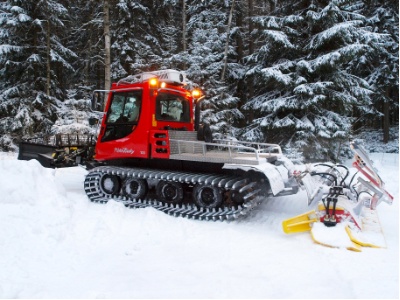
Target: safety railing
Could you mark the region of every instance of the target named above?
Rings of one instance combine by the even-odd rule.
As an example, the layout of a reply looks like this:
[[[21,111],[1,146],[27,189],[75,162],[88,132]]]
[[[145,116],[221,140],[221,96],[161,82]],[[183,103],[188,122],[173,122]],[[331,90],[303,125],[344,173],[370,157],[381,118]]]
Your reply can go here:
[[[191,141],[176,139],[170,139],[171,143],[175,143],[175,151],[180,155],[190,153],[201,155],[204,157],[215,155],[215,151],[211,150],[219,150],[219,152],[225,154],[231,159],[243,158],[246,157],[258,161],[262,158],[282,156],[282,151],[279,145],[274,144],[247,142],[228,140],[215,140],[215,142],[211,143],[200,141]]]

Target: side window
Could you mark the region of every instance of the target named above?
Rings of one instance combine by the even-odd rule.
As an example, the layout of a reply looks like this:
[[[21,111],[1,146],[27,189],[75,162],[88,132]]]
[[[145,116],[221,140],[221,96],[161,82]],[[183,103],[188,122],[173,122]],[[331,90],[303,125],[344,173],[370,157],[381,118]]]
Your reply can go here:
[[[130,123],[136,123],[139,119],[141,104],[141,91],[134,91],[130,92],[126,92],[114,93],[107,120],[107,124]]]
[[[187,101],[184,97],[172,94],[160,93],[156,99],[156,119],[159,121],[166,121],[185,122],[189,122],[190,118],[189,111],[189,105]]]

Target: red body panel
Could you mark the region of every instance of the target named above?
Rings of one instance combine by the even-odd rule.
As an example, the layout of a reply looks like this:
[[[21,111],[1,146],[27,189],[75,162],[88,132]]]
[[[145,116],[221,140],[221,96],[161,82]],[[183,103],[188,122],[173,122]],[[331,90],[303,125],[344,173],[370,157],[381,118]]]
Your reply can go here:
[[[119,159],[140,158],[160,158],[169,159],[169,142],[167,129],[172,129],[194,131],[193,110],[193,99],[190,93],[181,86],[167,86],[163,88],[150,88],[149,81],[130,84],[113,84],[106,104],[100,132],[97,142],[95,160],[102,161]],[[125,124],[123,129],[130,129],[132,132],[121,138],[117,138],[110,140],[104,140],[105,132],[111,128],[106,121],[110,112],[111,106],[114,93],[131,91],[141,91],[142,95],[140,113],[137,123],[133,125]],[[184,122],[171,120],[161,120],[160,113],[156,114],[156,102],[157,96],[161,93],[170,97],[179,96],[185,103],[187,114]],[[118,125],[112,125],[115,131],[122,130]]]

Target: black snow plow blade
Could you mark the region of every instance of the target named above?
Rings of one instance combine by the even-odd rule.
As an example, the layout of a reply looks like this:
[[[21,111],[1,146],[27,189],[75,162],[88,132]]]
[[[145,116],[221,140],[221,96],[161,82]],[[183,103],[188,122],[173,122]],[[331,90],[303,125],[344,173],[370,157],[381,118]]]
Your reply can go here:
[[[26,160],[35,159],[39,161],[42,166],[49,168],[64,167],[68,167],[86,163],[92,159],[94,152],[94,148],[96,141],[96,137],[92,135],[78,134],[57,134],[59,135],[32,138],[21,141],[19,145],[19,151],[18,160]]]

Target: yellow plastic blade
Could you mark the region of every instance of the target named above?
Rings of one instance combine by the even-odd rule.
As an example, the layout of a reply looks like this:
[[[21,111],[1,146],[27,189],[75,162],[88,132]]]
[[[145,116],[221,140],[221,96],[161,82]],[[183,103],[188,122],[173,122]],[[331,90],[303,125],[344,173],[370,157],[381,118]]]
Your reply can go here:
[[[288,234],[295,233],[310,231],[312,227],[312,223],[317,222],[318,220],[314,210],[302,214],[288,219],[287,219],[282,222],[283,231]]]
[[[382,247],[374,244],[364,241],[356,234],[355,235],[348,225],[346,228],[346,231],[349,237],[352,242],[357,244],[363,247],[380,248]]]

